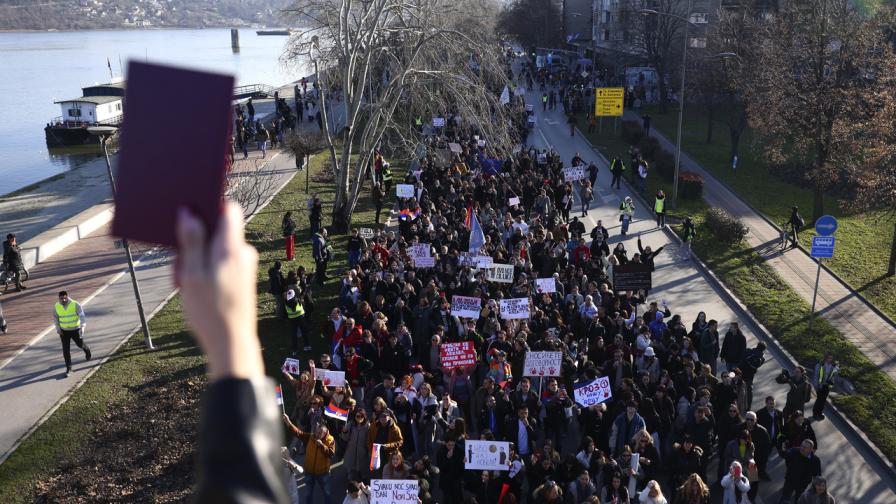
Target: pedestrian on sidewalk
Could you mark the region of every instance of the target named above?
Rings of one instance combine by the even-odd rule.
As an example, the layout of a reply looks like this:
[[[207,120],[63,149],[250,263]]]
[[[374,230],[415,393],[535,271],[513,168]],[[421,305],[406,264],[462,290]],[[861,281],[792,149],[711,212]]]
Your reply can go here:
[[[21,281],[21,273],[24,267],[20,249],[17,243],[16,234],[10,233],[4,243],[4,249],[2,262],[7,272],[11,274],[17,291],[23,290],[27,288]]]
[[[592,188],[596,187],[599,169],[596,163],[592,162],[588,164],[588,169],[590,184]]]
[[[570,136],[574,136],[577,123],[577,118],[575,113],[569,113],[567,121],[569,125],[570,129]]]
[[[665,220],[666,212],[665,201],[666,197],[664,191],[661,189],[659,189],[656,194],[655,199],[655,204],[654,208],[656,216],[657,227],[661,228],[665,226]]]
[[[642,122],[645,136],[649,137],[650,133],[651,121],[651,116],[648,114],[646,114],[642,116]]]
[[[247,102],[246,107],[247,105],[247,112],[249,117],[249,121],[251,122],[255,120],[255,109],[254,105],[252,101],[253,97],[250,97]]]
[[[805,226],[805,222],[803,218],[799,213],[797,206],[793,206],[791,211],[791,215],[788,224],[791,228],[792,247],[795,248],[797,247],[799,242],[798,237],[798,232]]]
[[[0,334],[6,334],[7,330],[7,323],[3,315],[2,303],[0,303]]]
[[[684,218],[682,232],[682,238],[683,242],[682,249],[682,261],[688,261],[691,257],[691,249],[692,241],[696,236],[696,228],[689,216]]]
[[[269,132],[260,121],[256,121],[256,140],[258,147],[258,149],[262,151],[262,158],[264,159],[266,156],[267,143],[270,138]]]
[[[802,442],[800,446],[791,448],[785,452],[783,457],[786,463],[786,473],[780,503],[792,503],[794,496],[798,496],[800,491],[808,487],[815,477],[821,476],[821,464],[819,459],[815,454],[815,443],[807,439]]]
[[[83,340],[83,332],[86,325],[86,318],[82,306],[77,301],[70,299],[66,291],[61,291],[58,295],[59,301],[55,304],[54,321],[57,332],[61,338],[66,369],[66,378],[72,374],[71,366],[70,343],[73,339],[79,348],[83,349],[87,361],[91,360],[91,352],[89,347]]]
[[[332,247],[328,244],[326,228],[315,233],[312,239],[312,251],[316,266],[315,275],[315,280],[317,285],[323,285],[326,278],[326,274],[327,264],[332,255]]]
[[[588,130],[587,130],[589,134],[591,134],[595,132],[597,123],[597,116],[593,114],[591,114],[589,120]]]
[[[611,163],[610,170],[612,175],[611,188],[615,187],[616,189],[620,189],[621,179],[623,174],[625,170],[625,166],[623,161],[619,156],[615,156]]]
[[[826,353],[823,359],[817,363],[815,367],[812,380],[816,393],[816,400],[813,406],[813,419],[822,421],[825,417],[823,413],[830,390],[834,386],[835,380],[839,373],[839,364],[834,358],[832,353]]]
[[[789,389],[787,393],[785,406],[783,412],[785,418],[789,417],[791,413],[798,411],[803,412],[805,405],[811,398],[811,385],[805,374],[805,368],[797,365],[792,374],[785,369],[782,370],[781,375],[775,380],[780,383],[789,385]]]
[[[648,175],[648,164],[646,160],[640,159],[638,163],[638,190],[642,197],[646,189],[646,179]]]
[[[633,218],[635,207],[631,197],[630,196],[626,196],[621,204],[619,208],[620,212],[619,220],[621,223],[621,236],[625,236],[627,234],[629,226]]]
[[[542,99],[543,107],[543,111],[545,111],[547,110],[548,102],[548,95],[547,93],[543,93]]]
[[[296,224],[292,216],[292,212],[288,210],[283,217],[282,222],[282,233],[285,242],[286,260],[289,261],[294,261],[294,254],[295,238]]]
[[[385,192],[384,188],[382,184],[376,184],[373,188],[373,199],[375,207],[375,221],[376,225],[379,225],[380,215],[384,204],[385,196]]]
[[[590,209],[590,205],[593,199],[593,192],[591,184],[589,181],[584,181],[581,191],[580,196],[582,203],[582,217],[585,217]]]

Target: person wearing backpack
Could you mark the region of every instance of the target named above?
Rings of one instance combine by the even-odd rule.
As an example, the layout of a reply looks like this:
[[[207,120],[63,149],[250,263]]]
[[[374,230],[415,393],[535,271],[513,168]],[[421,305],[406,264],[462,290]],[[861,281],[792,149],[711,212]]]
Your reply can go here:
[[[799,242],[798,237],[798,233],[805,225],[805,221],[799,213],[797,206],[793,206],[791,211],[791,215],[788,223],[791,227],[791,231],[792,247],[795,248],[797,247]]]

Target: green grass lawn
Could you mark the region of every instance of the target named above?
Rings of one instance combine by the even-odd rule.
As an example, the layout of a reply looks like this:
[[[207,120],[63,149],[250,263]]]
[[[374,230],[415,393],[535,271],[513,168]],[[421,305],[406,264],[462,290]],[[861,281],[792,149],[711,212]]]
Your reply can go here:
[[[96,434],[110,414],[141,399],[148,383],[159,382],[166,387],[172,381],[192,380],[204,383],[205,361],[185,325],[178,295],[149,322],[156,349],[151,352],[144,351],[142,334],[138,333],[125,343],[85,384],[21,445],[3,465],[0,474],[0,503],[33,502],[40,490],[38,486],[63,470],[77,464],[79,455],[89,450]],[[267,373],[276,379],[280,378],[280,365],[291,349],[286,322],[274,318],[274,301],[267,291],[267,270],[274,261],[285,259],[283,241],[280,235],[280,223],[284,211],[292,210],[297,217],[300,236],[297,240],[295,263],[284,263],[284,271],[302,265],[313,271],[306,207],[305,176],[300,172],[246,228],[246,238],[259,250],[260,260],[258,276],[259,331]],[[333,272],[331,279],[315,291],[316,311],[312,312],[310,326],[313,330],[313,352],[301,355],[304,361],[329,349],[318,336],[317,329],[338,297],[339,277]],[[331,210],[334,196],[332,182],[316,178],[328,157],[323,153],[312,159],[309,192],[316,192],[323,200],[326,213]],[[368,192],[364,192],[353,220],[356,226],[372,227],[374,212]],[[346,263],[345,236],[334,237],[335,258],[331,263],[331,273]],[[295,399],[286,391],[287,407]],[[395,170],[396,178],[403,177],[402,170]]]
[[[754,141],[752,131],[745,132],[740,143],[737,170],[731,171],[729,129],[720,117],[714,126],[713,144],[706,144],[707,117],[696,105],[685,108],[683,124],[682,149],[714,176],[727,184],[741,197],[779,225],[789,219],[791,205],[798,205],[807,219],[811,218],[812,190],[783,181],[770,173],[761,149]],[[893,229],[893,222],[875,214],[854,214],[846,211],[833,197],[826,199],[826,212],[837,217],[839,224],[836,257],[825,262],[828,266],[891,318],[896,318],[896,276],[888,277],[886,272]],[[647,108],[652,118],[652,126],[674,141],[677,130],[677,109],[672,105],[666,114],[660,114],[656,107]],[[807,231],[801,239],[804,244],[809,244],[814,231],[810,222]]]
[[[740,300],[745,303],[749,310],[800,363],[810,369],[827,352],[833,352],[840,362],[842,375],[850,380],[856,388],[856,394],[851,396],[832,395],[832,400],[870,439],[890,460],[896,459],[896,384],[863,355],[857,348],[823,318],[816,316],[811,335],[808,331],[809,305],[752,249],[744,242],[729,247],[714,239],[712,233],[702,225],[703,215],[698,215],[695,221],[698,226],[698,236],[693,245],[694,251]]]

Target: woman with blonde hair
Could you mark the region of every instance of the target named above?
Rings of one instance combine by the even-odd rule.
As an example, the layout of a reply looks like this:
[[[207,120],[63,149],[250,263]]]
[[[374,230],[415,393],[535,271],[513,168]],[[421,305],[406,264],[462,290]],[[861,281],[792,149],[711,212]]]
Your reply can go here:
[[[747,494],[750,489],[750,483],[742,471],[742,467],[739,462],[735,461],[731,463],[728,473],[721,479],[720,484],[724,491],[722,504],[751,504]]]
[[[396,450],[391,456],[387,465],[384,467],[382,479],[390,480],[391,479],[410,479],[410,468],[406,463],[405,465],[404,457],[400,450]]]
[[[660,456],[658,451],[654,444],[653,437],[645,428],[635,433],[632,440],[632,452],[639,454],[639,464],[644,472],[644,478],[649,480],[654,479],[659,469],[660,463]]]
[[[709,488],[698,474],[692,473],[682,485],[678,488],[675,499],[673,504],[709,504],[710,494]]]
[[[639,500],[641,504],[667,504],[668,502],[662,493],[659,483],[655,480],[650,480],[645,487],[639,494]]]

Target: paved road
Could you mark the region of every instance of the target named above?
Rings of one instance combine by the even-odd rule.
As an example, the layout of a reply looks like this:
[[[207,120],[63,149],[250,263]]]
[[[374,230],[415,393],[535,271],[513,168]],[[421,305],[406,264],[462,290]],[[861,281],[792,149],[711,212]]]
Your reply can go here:
[[[40,265],[32,273],[36,278],[32,289],[20,294],[34,297],[27,304],[32,307],[27,324],[34,332],[23,336],[24,341],[44,333],[0,369],[0,409],[4,416],[0,429],[0,461],[5,460],[27,433],[73,391],[77,384],[86,379],[139,325],[130,278],[119,261],[117,270],[101,267],[88,261],[83,270],[70,272],[74,283],[65,285],[54,284],[55,278],[49,276],[46,286],[37,277],[43,273],[54,275],[53,262]],[[73,376],[66,378],[59,340],[54,331],[47,330],[52,323],[51,312],[57,288],[67,288],[74,299],[83,300],[96,293],[95,283],[77,283],[86,278],[103,278],[108,285],[84,305],[87,321],[86,339],[93,352],[94,361],[84,362],[82,352],[73,346]],[[148,255],[140,262],[137,273],[147,313],[157,310],[174,291],[171,268],[172,256],[167,250],[159,250]],[[276,179],[270,191],[278,190],[296,173],[294,160],[286,155],[276,155],[264,168],[265,175]],[[100,230],[83,242],[95,244],[98,248],[84,253],[96,253],[101,250],[100,258],[123,251],[115,249],[106,231]],[[7,300],[5,295],[3,301],[10,325],[10,334],[14,333],[18,320],[16,299]]]
[[[801,249],[789,249],[783,253],[777,246],[780,240],[780,232],[690,157],[682,153],[681,161],[682,169],[698,173],[705,179],[703,197],[710,205],[724,209],[744,222],[751,229],[746,240],[806,302],[811,306],[818,264]],[[889,375],[891,379],[896,380],[896,326],[873,310],[869,305],[827,271],[821,270],[816,310],[855,345],[865,356]],[[669,153],[675,151],[675,144],[652,127],[651,133]],[[803,246],[810,247],[811,243],[805,235],[801,238]],[[637,115],[628,111],[626,119],[637,120]]]

